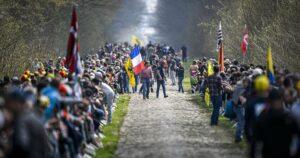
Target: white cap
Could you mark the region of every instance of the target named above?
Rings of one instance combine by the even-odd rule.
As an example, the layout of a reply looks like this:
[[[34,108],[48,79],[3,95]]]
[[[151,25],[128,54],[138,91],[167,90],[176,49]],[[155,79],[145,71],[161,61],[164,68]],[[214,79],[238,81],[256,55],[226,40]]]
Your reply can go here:
[[[263,74],[263,70],[259,68],[255,68],[252,72],[252,75],[259,75]]]
[[[90,78],[93,79],[95,78],[95,74],[94,73],[90,73]]]
[[[103,77],[102,73],[100,72],[95,72],[95,77],[99,79],[102,79]]]

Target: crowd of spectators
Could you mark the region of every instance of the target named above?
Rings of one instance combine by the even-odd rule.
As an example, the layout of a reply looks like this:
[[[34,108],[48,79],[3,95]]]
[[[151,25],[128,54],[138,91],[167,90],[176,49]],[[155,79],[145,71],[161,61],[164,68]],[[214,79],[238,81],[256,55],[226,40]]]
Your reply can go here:
[[[134,47],[125,42],[120,44],[107,43],[94,54],[89,54],[83,58],[82,63],[84,70],[82,74],[78,76],[69,73],[65,65],[65,58],[50,59],[44,62],[35,60],[31,69],[25,70],[23,74],[11,77],[4,76],[0,83],[0,157],[28,157],[32,158],[49,157],[59,158],[64,157],[90,157],[95,155],[95,151],[103,146],[101,141],[104,136],[101,130],[103,126],[112,122],[113,112],[116,106],[115,102],[120,94],[138,92],[143,95],[143,99],[149,99],[149,93],[153,91],[155,81],[156,83],[156,97],[159,97],[160,86],[162,87],[164,98],[168,97],[165,86],[168,76],[172,86],[178,85],[178,92],[185,92],[182,83],[185,76],[184,66],[182,62],[187,60],[187,50],[184,45],[181,49],[181,54],[175,51],[175,49],[166,45],[153,44],[149,42],[146,46],[140,48],[140,52],[146,66],[140,74],[134,74],[135,86],[130,85],[129,76],[125,66]],[[207,94],[213,109],[211,117],[211,126],[218,126],[219,114],[223,115],[236,122],[235,142],[241,142],[245,136],[250,148],[249,156],[254,157],[261,152],[264,157],[299,157],[300,145],[300,78],[299,73],[293,73],[285,69],[275,68],[275,83],[271,84],[267,76],[266,66],[249,64],[242,64],[235,60],[226,59],[224,63],[225,71],[220,73],[218,63],[215,59],[203,58],[198,60],[194,60],[189,70],[191,78],[191,93],[199,92],[205,101]]]
[[[275,83],[270,82],[268,76],[268,72],[265,66],[261,65],[246,64],[240,63],[236,60],[226,59],[224,63],[225,71],[220,73],[219,63],[214,59],[204,58],[198,60],[194,60],[190,68],[192,92],[199,91],[204,100],[211,100],[207,103],[212,106],[213,110],[211,117],[211,126],[219,125],[218,119],[220,114],[229,118],[236,123],[235,142],[241,142],[245,137],[250,147],[249,153],[250,157],[255,157],[259,155],[270,158],[299,157],[300,147],[300,92],[300,74],[291,72],[286,69],[281,69],[275,66]],[[209,71],[213,71],[211,75]]]
[[[125,42],[118,44],[107,43],[94,54],[89,54],[83,58],[82,63],[84,70],[82,74],[78,75],[70,74],[65,65],[65,58],[61,57],[44,61],[34,60],[30,69],[24,71],[24,73],[17,76],[5,76],[0,81],[0,157],[46,158],[49,157],[57,158],[64,157],[68,158],[79,157],[89,157],[94,156],[97,149],[103,146],[101,141],[104,136],[101,127],[111,123],[116,100],[120,94],[137,92],[139,83],[143,83],[140,78],[139,74],[135,74],[135,86],[130,86],[128,74],[126,71],[125,64],[130,57],[130,52],[138,45],[132,46]],[[160,67],[163,73],[169,74],[169,63],[175,61],[180,63],[180,57],[177,56],[174,49],[166,45],[152,44],[151,42],[144,47],[140,47],[140,52],[145,62],[154,67]],[[154,80],[148,81],[148,93],[143,84],[138,92],[146,94],[149,99],[150,86],[152,92]],[[164,75],[160,84],[166,79]],[[164,94],[166,98],[166,93],[164,88]],[[175,71],[174,66],[171,71]]]

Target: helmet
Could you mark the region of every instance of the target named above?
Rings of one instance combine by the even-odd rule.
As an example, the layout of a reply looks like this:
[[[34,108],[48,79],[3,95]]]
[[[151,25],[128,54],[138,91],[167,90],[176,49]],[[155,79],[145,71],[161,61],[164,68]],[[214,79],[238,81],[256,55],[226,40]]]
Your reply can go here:
[[[296,89],[299,90],[300,90],[300,81],[297,81],[296,84]]]
[[[262,92],[268,90],[270,88],[270,84],[269,79],[264,75],[260,75],[262,76],[258,76],[254,81],[254,86],[256,91],[258,92]]]
[[[21,81],[24,82],[26,81],[30,81],[30,79],[28,75],[24,74],[21,76]]]
[[[39,97],[40,105],[42,108],[47,108],[49,106],[50,102],[49,98],[47,96],[43,96],[43,95]]]

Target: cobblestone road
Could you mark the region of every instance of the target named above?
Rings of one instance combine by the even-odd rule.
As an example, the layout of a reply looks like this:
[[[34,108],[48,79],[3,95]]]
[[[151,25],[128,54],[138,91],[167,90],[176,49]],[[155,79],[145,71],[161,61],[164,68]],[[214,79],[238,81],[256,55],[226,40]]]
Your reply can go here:
[[[178,93],[175,87],[167,86],[169,98],[164,99],[162,96],[157,100],[152,92],[150,99],[145,101],[137,94],[133,94],[129,107],[129,111],[126,117],[123,125],[121,129],[121,137],[116,154],[119,157],[129,158],[140,157],[150,158],[154,157],[161,158],[176,158],[174,157],[185,158],[190,157],[217,158],[221,157],[228,158],[235,158],[244,157],[244,151],[236,147],[230,134],[218,127],[209,127],[209,115],[203,111],[201,111],[195,103],[191,102],[191,94],[186,94]]]

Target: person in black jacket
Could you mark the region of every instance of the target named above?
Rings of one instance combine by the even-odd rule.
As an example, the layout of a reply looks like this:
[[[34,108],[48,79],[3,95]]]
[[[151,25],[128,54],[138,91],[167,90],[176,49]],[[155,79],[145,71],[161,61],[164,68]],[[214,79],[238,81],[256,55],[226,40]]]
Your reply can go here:
[[[182,46],[181,48],[182,56],[182,60],[183,62],[187,62],[187,47],[186,46]]]
[[[256,125],[255,132],[255,138],[257,141],[262,143],[262,158],[288,158],[297,157],[297,147],[293,143],[299,136],[299,129],[297,126],[296,120],[288,113],[284,109],[283,102],[283,98],[281,94],[278,90],[274,89],[270,92],[266,107],[259,117]]]
[[[178,84],[178,92],[180,92],[184,93],[183,83],[184,75],[184,71],[185,71],[182,63],[180,62],[178,67],[177,70]]]
[[[166,93],[165,81],[166,77],[165,75],[163,66],[163,62],[159,62],[158,65],[158,66],[155,71],[155,76],[157,83],[156,97],[159,98],[159,94],[160,86],[162,86],[164,97],[165,98],[169,97],[168,96]]]
[[[250,97],[247,100],[245,106],[245,126],[244,130],[246,138],[249,144],[250,150],[250,157],[253,158],[255,157],[256,141],[254,137],[255,130],[255,126],[257,122],[258,118],[262,111],[265,107],[267,98],[269,93],[269,88],[270,86],[268,78],[264,76],[259,76],[254,80],[254,84],[255,94]],[[265,86],[260,86],[263,85]]]
[[[16,157],[29,158],[44,158],[51,157],[50,148],[50,144],[45,130],[42,123],[36,115],[30,108],[26,106],[25,102],[25,98],[24,93],[17,89],[13,90],[6,95],[5,100],[6,104],[5,107],[10,114],[11,112],[13,119],[13,132],[11,137],[11,141],[12,145],[11,150],[7,156],[12,158]]]

